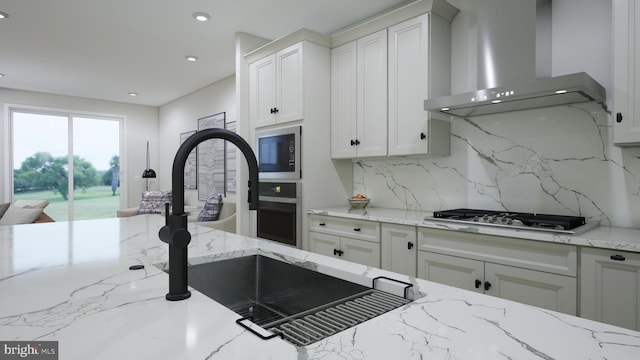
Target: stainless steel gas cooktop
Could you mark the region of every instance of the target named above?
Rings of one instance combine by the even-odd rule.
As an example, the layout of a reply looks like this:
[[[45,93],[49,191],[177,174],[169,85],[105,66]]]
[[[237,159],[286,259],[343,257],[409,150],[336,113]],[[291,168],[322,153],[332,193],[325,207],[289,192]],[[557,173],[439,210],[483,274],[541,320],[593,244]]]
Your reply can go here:
[[[489,210],[467,209],[462,208],[458,209],[439,211],[435,211],[432,218],[427,218],[424,220],[432,220],[459,223],[509,228],[524,230],[540,231],[556,233],[562,233],[576,235],[583,233],[598,226],[598,223],[586,223],[585,217],[528,213]]]

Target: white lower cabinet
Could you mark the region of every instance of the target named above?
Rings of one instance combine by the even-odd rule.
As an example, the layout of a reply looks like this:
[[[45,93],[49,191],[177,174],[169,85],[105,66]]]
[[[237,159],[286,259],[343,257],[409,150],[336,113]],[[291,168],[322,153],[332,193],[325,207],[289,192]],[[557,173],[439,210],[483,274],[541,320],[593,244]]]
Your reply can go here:
[[[380,228],[379,223],[370,221],[356,220],[318,215],[309,215],[309,251],[328,256],[334,257],[368,266],[380,268]]]
[[[581,286],[580,299],[580,316],[590,319],[640,331],[640,254],[614,250],[590,248],[581,248],[581,263],[580,282]]]
[[[575,246],[560,244],[554,244],[518,239],[421,228],[418,228],[418,277],[440,283],[573,315],[577,315],[577,250]]]
[[[417,277],[435,282],[482,293],[484,290],[480,287],[484,282],[484,262],[476,260],[458,257],[423,251],[418,251]]]
[[[412,226],[400,225],[383,223],[381,227],[381,264],[383,269],[416,277],[417,247],[417,240],[416,227]]]

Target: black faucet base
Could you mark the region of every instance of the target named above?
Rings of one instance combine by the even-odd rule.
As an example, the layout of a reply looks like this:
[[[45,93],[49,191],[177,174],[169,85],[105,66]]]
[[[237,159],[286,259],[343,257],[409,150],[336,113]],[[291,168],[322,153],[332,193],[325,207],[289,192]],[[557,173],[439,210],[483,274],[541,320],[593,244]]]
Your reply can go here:
[[[175,294],[167,293],[165,297],[167,299],[165,300],[174,301],[178,301],[187,299],[192,296],[190,291],[186,291],[188,292],[180,294]]]

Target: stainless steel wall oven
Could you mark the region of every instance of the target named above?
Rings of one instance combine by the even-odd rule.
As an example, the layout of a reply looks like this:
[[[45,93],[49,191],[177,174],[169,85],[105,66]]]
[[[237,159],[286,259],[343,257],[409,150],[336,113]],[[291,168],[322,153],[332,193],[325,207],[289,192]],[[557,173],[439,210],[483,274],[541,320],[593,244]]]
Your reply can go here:
[[[259,182],[259,207],[257,217],[258,221],[257,232],[258,237],[275,241],[285,244],[297,247],[301,247],[301,184],[296,182]]]

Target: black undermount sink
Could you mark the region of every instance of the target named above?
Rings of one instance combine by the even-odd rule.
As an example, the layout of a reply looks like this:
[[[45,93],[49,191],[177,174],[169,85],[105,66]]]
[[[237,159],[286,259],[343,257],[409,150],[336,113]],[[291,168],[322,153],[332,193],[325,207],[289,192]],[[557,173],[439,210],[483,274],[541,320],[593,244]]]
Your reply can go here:
[[[239,314],[243,317],[237,323],[259,336],[266,339],[273,336],[265,337],[244,324],[248,320],[295,345],[304,346],[329,336],[401,306],[407,304],[410,300],[304,268],[260,255],[253,255],[188,266],[188,285]]]

